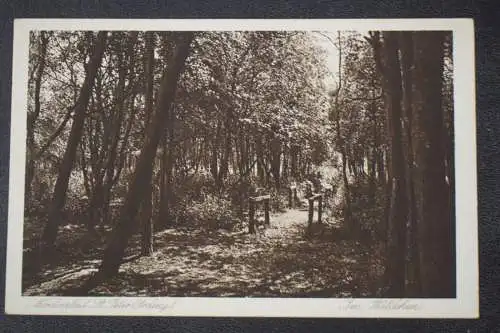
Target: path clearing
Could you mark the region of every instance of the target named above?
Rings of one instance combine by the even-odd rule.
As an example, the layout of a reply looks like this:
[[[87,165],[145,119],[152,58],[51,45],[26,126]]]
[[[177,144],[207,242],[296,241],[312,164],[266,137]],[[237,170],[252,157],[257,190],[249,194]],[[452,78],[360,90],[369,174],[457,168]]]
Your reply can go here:
[[[156,250],[152,257],[144,257],[122,264],[118,275],[90,292],[90,296],[197,296],[212,297],[216,296],[241,297],[361,297],[373,294],[373,287],[366,284],[374,279],[373,275],[377,270],[370,258],[370,250],[351,240],[333,240],[327,237],[304,237],[307,224],[307,210],[292,209],[280,214],[271,215],[271,226],[253,235],[247,233],[246,229],[231,232],[220,230],[213,231],[183,228],[171,229],[155,233],[154,240]],[[69,274],[32,286],[25,291],[23,295],[62,295],[66,289],[82,284],[100,263],[98,259],[91,268],[88,261],[63,269]],[[140,253],[140,237],[133,238],[126,255]]]

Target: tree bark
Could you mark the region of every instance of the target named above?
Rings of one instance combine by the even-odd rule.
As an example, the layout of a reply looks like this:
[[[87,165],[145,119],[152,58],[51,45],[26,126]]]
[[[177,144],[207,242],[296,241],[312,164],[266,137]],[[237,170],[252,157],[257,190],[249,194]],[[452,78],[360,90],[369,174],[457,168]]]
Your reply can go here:
[[[35,89],[33,99],[34,97],[34,108],[33,112],[28,113],[27,132],[27,160],[26,169],[25,192],[25,199],[27,204],[29,204],[31,200],[31,184],[32,184],[35,172],[36,154],[36,146],[34,128],[41,110],[40,95],[43,75],[45,70],[47,47],[49,40],[47,33],[42,31],[40,34],[38,65],[35,78]]]
[[[418,145],[418,164],[421,170],[420,184],[422,191],[422,218],[419,230],[421,243],[419,247],[420,251],[422,291],[422,297],[455,297],[456,293],[454,225],[451,213],[451,203],[450,192],[446,183],[443,112],[442,103],[443,44],[444,40],[444,33],[438,32],[415,32],[414,39],[416,52],[415,57],[415,81],[417,98],[416,109],[418,116],[418,125],[421,135]]]
[[[111,238],[104,252],[103,259],[98,272],[82,287],[84,294],[107,278],[117,274],[128,242],[136,226],[136,219],[142,198],[151,182],[153,165],[158,145],[165,126],[168,119],[168,115],[174,101],[179,78],[190,49],[190,45],[193,38],[193,33],[189,32],[172,33],[176,41],[175,52],[161,80],[155,111],[152,121],[148,124],[147,133],[143,147],[121,211],[119,219],[115,227]]]
[[[170,208],[172,204],[173,194],[172,188],[174,184],[173,183],[174,160],[176,159],[174,137],[175,139],[174,126],[176,117],[174,108],[172,106],[168,112],[167,137],[167,151],[165,169],[165,201],[163,221],[163,227],[169,227],[173,225],[171,210]]]
[[[391,151],[391,161],[392,177],[391,200],[388,225],[389,229],[388,242],[388,254],[389,258],[386,270],[388,286],[387,292],[389,297],[404,297],[405,291],[406,227],[408,216],[407,186],[405,170],[406,167],[404,159],[402,140],[402,129],[401,125],[402,115],[401,103],[402,99],[401,74],[398,53],[398,36],[396,32],[384,32],[383,35],[384,70],[385,100],[389,117],[389,132]]]
[[[141,206],[141,221],[142,229],[141,234],[142,238],[141,247],[141,255],[146,256],[151,256],[153,253],[153,232],[154,232],[152,215],[153,187],[151,182],[147,188],[146,188],[144,197]]]
[[[128,139],[125,135],[122,139],[121,133],[124,126],[125,110],[127,97],[125,93],[127,87],[125,83],[127,76],[127,65],[130,69],[128,89],[132,83],[134,75],[133,69],[134,67],[134,48],[139,33],[134,31],[130,33],[127,43],[126,58],[127,61],[123,62],[123,57],[120,53],[119,62],[119,68],[118,83],[116,88],[115,108],[112,127],[110,147],[105,165],[105,173],[103,183],[103,201],[100,209],[101,215],[100,217],[101,223],[108,222],[108,208],[111,197],[111,191],[115,183],[115,179],[120,155],[119,152],[119,141]]]
[[[281,162],[281,153],[282,155],[281,143],[277,134],[275,133],[271,133],[270,152],[270,156],[271,172],[273,176],[275,183],[275,187],[278,191],[281,186],[280,172]]]
[[[299,163],[298,162],[299,146],[292,142],[291,141],[290,154],[290,174],[292,178],[297,179],[299,175],[298,172],[298,167]]]
[[[371,116],[373,131],[373,145],[370,152],[369,159],[370,160],[369,167],[369,200],[373,207],[376,201],[375,198],[376,194],[377,178],[376,174],[377,168],[377,159],[379,143],[378,135],[377,110],[375,102],[371,102],[370,105]]]
[[[98,35],[94,50],[87,67],[87,71],[74,112],[75,113],[69,137],[63,158],[59,168],[58,177],[55,186],[47,223],[42,236],[42,243],[50,248],[54,245],[57,235],[57,231],[60,224],[61,216],[61,211],[64,207],[66,198],[70,175],[72,170],[78,146],[81,139],[83,127],[86,115],[86,111],[96,74],[101,62],[105,49],[106,44],[107,32],[101,30]]]
[[[289,150],[289,140],[287,144],[286,142],[283,146],[283,152],[282,171],[282,179],[288,184],[290,180],[289,173],[289,158],[290,154]]]
[[[339,56],[339,61],[338,74],[339,78],[337,90],[335,97],[334,104],[336,115],[335,119],[336,127],[336,137],[338,149],[339,149],[341,154],[342,168],[342,175],[344,190],[344,199],[345,203],[344,216],[344,223],[347,223],[349,230],[352,232],[356,230],[358,226],[352,225],[353,221],[352,217],[351,206],[350,189],[347,174],[348,165],[347,154],[347,149],[345,140],[342,137],[340,121],[340,114],[339,99],[340,93],[342,86],[342,53],[341,34],[342,33],[338,32],[338,40],[339,44],[338,48]]]
[[[154,226],[152,216],[153,187],[151,181],[150,181],[145,191],[146,192],[141,207],[142,212],[141,217],[143,227],[142,234],[142,249],[141,254],[145,256],[150,256],[153,252],[153,232]],[[145,94],[145,111],[149,119],[153,113],[153,90],[154,68],[154,37],[153,32],[149,31],[145,33],[145,39],[146,59],[144,69],[146,85]]]
[[[413,45],[413,32],[403,32],[400,34],[401,48],[401,69],[403,84],[403,102],[405,115],[406,139],[406,149],[407,171],[406,169],[408,184],[407,189],[408,193],[409,211],[409,253],[408,286],[408,295],[414,297],[420,295],[421,291],[420,286],[420,272],[419,255],[417,237],[418,231],[416,202],[414,184],[414,163],[413,140],[413,68],[414,64]]]
[[[266,169],[264,161],[264,154],[262,144],[262,138],[261,138],[258,133],[255,139],[255,147],[257,163],[257,172],[258,178],[261,184],[264,184],[266,181],[265,177],[266,175]]]

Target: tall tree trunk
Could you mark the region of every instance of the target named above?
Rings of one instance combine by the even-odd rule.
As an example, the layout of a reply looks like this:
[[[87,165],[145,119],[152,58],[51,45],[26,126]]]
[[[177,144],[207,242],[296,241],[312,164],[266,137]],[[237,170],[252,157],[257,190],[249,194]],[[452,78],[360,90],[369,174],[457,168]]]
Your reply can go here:
[[[214,183],[218,184],[219,180],[219,146],[221,127],[221,125],[218,121],[217,126],[215,138],[211,139],[212,143],[211,148],[212,150],[211,155],[210,170],[214,179]]]
[[[336,138],[338,149],[340,150],[342,165],[342,175],[344,191],[344,201],[345,205],[344,214],[344,223],[347,223],[348,228],[352,232],[356,231],[357,226],[353,225],[353,221],[352,217],[351,206],[350,189],[347,174],[348,165],[347,154],[347,150],[346,143],[342,136],[341,130],[340,119],[340,114],[339,99],[340,93],[342,86],[342,51],[341,34],[342,33],[338,32],[338,43],[339,61],[338,74],[339,78],[337,90],[334,102],[334,106],[336,114],[335,120],[336,128]]]
[[[377,150],[377,156],[376,154],[377,163],[376,161],[377,167],[378,182],[383,185],[386,183],[386,170],[384,160],[384,148],[380,146],[379,146]]]
[[[418,99],[416,106],[418,125],[421,135],[418,145],[418,164],[421,170],[422,206],[422,217],[420,229],[421,275],[423,297],[456,297],[455,277],[454,228],[451,212],[451,203],[450,192],[446,183],[443,112],[442,103],[443,44],[444,40],[444,33],[438,32],[415,32],[414,41],[416,51],[415,58],[415,89]]]
[[[278,136],[274,133],[271,133],[270,152],[270,156],[271,172],[273,176],[275,182],[275,186],[278,191],[281,185],[280,177],[281,157],[281,143]]]
[[[176,118],[174,107],[173,104],[168,112],[167,135],[167,151],[165,169],[165,207],[163,221],[163,227],[171,227],[173,223],[171,211],[171,207],[173,198],[173,174],[175,163],[176,153],[176,149],[174,141],[175,137],[174,127]]]
[[[114,116],[111,133],[111,142],[105,166],[105,172],[103,184],[103,201],[100,210],[101,214],[100,218],[101,222],[107,222],[107,216],[109,201],[110,203],[111,190],[114,184],[119,154],[119,143],[121,139],[121,135],[124,119],[125,103],[127,98],[125,94],[126,87],[125,83],[127,74],[126,64],[130,67],[129,82],[132,82],[135,75],[133,70],[134,66],[134,49],[139,33],[135,31],[130,33],[127,43],[126,57],[127,61],[123,62],[123,56],[120,51],[118,59],[118,82],[115,93],[116,97],[114,102],[115,106]],[[123,140],[128,139],[124,136]],[[129,83],[129,88],[132,83]]]
[[[44,230],[42,237],[43,244],[50,247],[54,245],[57,235],[58,226],[60,225],[61,216],[61,212],[65,204],[69,179],[73,166],[79,142],[81,138],[84,123],[86,115],[86,111],[97,71],[100,66],[102,57],[103,56],[106,44],[107,32],[101,30],[98,34],[96,43],[91,57],[87,67],[87,71],[74,112],[73,122],[66,148],[62,161],[59,167],[58,177],[55,186],[47,223]]]
[[[373,143],[369,156],[370,161],[369,166],[369,199],[372,206],[375,204],[376,188],[377,184],[376,180],[377,180],[376,174],[377,170],[377,159],[379,143],[378,134],[377,114],[376,113],[377,110],[375,102],[372,102],[370,105],[371,118],[372,122],[373,138],[372,137]]]
[[[296,181],[298,177],[298,168],[299,163],[298,159],[299,149],[298,145],[292,142],[291,144],[290,151],[290,174]]]
[[[413,130],[413,68],[414,64],[413,47],[413,36],[412,32],[404,32],[400,34],[401,48],[401,70],[403,82],[403,102],[405,114],[406,140],[407,174],[408,186],[407,186],[409,206],[409,247],[410,253],[408,284],[408,291],[409,295],[414,297],[420,295],[420,271],[417,236],[418,232],[417,223],[417,213],[414,184],[414,173]]]
[[[32,184],[35,172],[36,154],[36,146],[34,129],[41,110],[40,95],[43,75],[45,70],[47,47],[49,40],[47,33],[43,31],[40,34],[39,52],[37,68],[35,79],[34,104],[34,108],[33,112],[28,113],[27,132],[27,161],[26,168],[25,191],[25,201],[29,206],[31,199],[31,184]]]
[[[224,186],[224,181],[228,174],[229,168],[229,162],[232,152],[232,133],[231,126],[230,115],[226,115],[225,128],[225,132],[224,149],[221,155],[221,158],[219,171],[218,182],[217,186],[221,191]]]
[[[141,254],[145,256],[150,256],[153,252],[153,232],[154,226],[152,216],[152,200],[153,188],[151,180],[146,188],[144,197],[141,208],[142,212],[141,216],[141,220],[143,228],[142,233],[142,249]],[[144,70],[146,83],[145,96],[145,111],[149,119],[153,113],[153,89],[154,67],[154,37],[153,32],[149,31],[145,33],[145,46],[146,52],[145,56],[146,58]]]
[[[283,147],[283,153],[282,172],[282,180],[283,178],[286,183],[289,183],[289,157],[290,155],[289,140],[288,143],[284,144]]]
[[[351,224],[353,223],[352,217],[351,204],[350,189],[347,174],[347,164],[348,166],[347,157],[345,151],[345,149],[341,149],[342,172],[342,176],[344,191],[345,208],[344,213],[344,219],[345,223],[348,223],[348,227],[351,231],[355,231],[355,226]],[[340,123],[338,120],[337,125],[337,136],[340,137]]]
[[[159,194],[159,208],[157,220],[156,225],[164,227],[167,223],[169,209],[167,197],[167,160],[168,156],[167,151],[167,133],[163,133],[161,141],[162,152],[161,153],[160,165]]]
[[[266,167],[264,161],[264,154],[262,144],[262,138],[257,134],[256,139],[255,137],[256,142],[255,143],[256,147],[255,152],[256,150],[257,168],[257,172],[258,178],[261,184],[265,184]]]
[[[405,291],[406,229],[408,217],[408,203],[407,196],[406,167],[404,159],[402,140],[403,139],[401,123],[402,117],[402,110],[401,106],[402,96],[401,77],[400,64],[398,54],[398,34],[395,32],[384,32],[383,37],[384,39],[383,46],[385,65],[384,71],[385,97],[385,101],[389,115],[389,127],[391,151],[392,184],[391,195],[391,204],[389,218],[388,253],[389,257],[389,263],[386,268],[388,287],[388,296],[393,297],[404,297]]]
[[[94,185],[89,205],[87,210],[88,218],[87,225],[88,231],[91,235],[95,235],[96,229],[95,231],[95,226],[98,224],[101,217],[102,211],[101,209],[103,205],[104,199],[103,195],[104,191],[103,184],[103,179],[99,176],[94,184]]]
[[[144,194],[150,185],[152,177],[153,165],[158,145],[168,119],[169,112],[174,101],[178,81],[190,49],[190,45],[194,34],[190,32],[171,33],[175,37],[175,53],[162,77],[155,110],[152,121],[148,124],[147,133],[143,147],[121,211],[119,219],[115,227],[111,238],[104,252],[103,259],[98,272],[83,286],[81,292],[87,292],[107,278],[116,274],[121,264],[125,249],[136,226],[136,220],[140,204]]]
[[[152,213],[153,205],[152,207],[153,197],[153,187],[151,183],[146,189],[145,194],[140,207],[140,218],[142,227],[141,234],[141,255],[146,256],[151,256],[153,252],[153,224]]]
[[[135,123],[134,119],[137,112],[137,108],[135,106],[135,100],[136,92],[134,92],[131,97],[129,101],[129,105],[128,110],[132,110],[130,114],[122,140],[117,157],[117,161],[114,167],[113,178],[108,180],[110,181],[105,184],[104,194],[103,213],[104,222],[105,221],[109,223],[110,219],[109,213],[110,209],[109,204],[110,206],[112,187],[119,181],[124,165],[125,165],[125,161],[128,156],[125,152],[127,147],[129,146],[129,140],[132,128]]]

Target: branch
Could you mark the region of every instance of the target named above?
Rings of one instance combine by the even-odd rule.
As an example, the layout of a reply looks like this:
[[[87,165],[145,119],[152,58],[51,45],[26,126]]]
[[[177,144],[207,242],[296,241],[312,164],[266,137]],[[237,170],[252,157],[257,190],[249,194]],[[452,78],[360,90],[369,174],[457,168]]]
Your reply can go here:
[[[75,107],[70,107],[63,120],[56,130],[55,130],[35,156],[35,160],[39,159],[46,151],[53,142],[60,134],[64,128],[71,117],[71,114],[74,108]]]
[[[381,60],[381,49],[380,32],[376,31],[374,32],[370,32],[370,37],[365,37],[365,40],[372,46],[373,50],[373,54],[377,69],[382,76],[384,76],[384,67]]]

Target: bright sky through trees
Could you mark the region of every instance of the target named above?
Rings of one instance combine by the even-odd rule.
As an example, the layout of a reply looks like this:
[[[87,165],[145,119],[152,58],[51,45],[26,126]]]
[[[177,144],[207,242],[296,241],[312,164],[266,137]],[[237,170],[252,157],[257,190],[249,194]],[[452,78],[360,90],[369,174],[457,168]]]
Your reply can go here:
[[[326,78],[326,84],[327,88],[333,88],[336,86],[336,82],[338,74],[338,58],[339,56],[337,47],[333,45],[332,41],[336,43],[338,38],[337,31],[324,31],[320,32],[314,32],[311,34],[316,44],[325,50],[326,54],[326,60],[327,66],[329,73]],[[368,36],[368,31],[356,31],[364,36]]]

